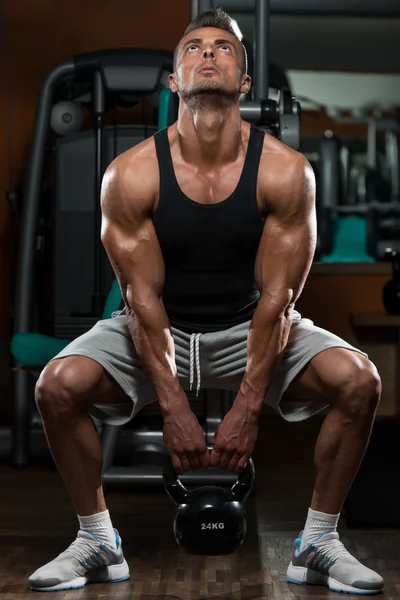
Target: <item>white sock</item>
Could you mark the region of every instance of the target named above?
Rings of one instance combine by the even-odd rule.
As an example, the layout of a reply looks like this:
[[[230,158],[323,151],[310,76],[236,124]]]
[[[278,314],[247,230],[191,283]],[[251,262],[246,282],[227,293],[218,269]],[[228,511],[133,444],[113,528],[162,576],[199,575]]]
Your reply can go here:
[[[84,530],[94,534],[103,542],[114,549],[116,549],[116,543],[115,534],[108,509],[106,511],[87,516],[78,516],[79,524],[81,530]]]
[[[340,515],[340,513],[336,515],[332,515],[321,512],[315,511],[309,508],[308,514],[302,537],[302,540],[300,550],[301,551],[311,543],[313,542],[323,533],[336,531]]]

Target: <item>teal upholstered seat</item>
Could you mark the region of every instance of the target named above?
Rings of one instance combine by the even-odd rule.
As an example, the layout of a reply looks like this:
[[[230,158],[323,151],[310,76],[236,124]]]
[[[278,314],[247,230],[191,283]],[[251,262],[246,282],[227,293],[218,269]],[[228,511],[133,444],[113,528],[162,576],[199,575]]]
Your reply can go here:
[[[37,333],[27,332],[13,335],[11,346],[11,353],[17,362],[26,368],[42,368],[69,343],[69,340],[55,338]],[[113,284],[105,304],[102,316],[103,319],[110,318],[113,312],[118,310],[120,306],[122,298],[118,281],[114,280]]]

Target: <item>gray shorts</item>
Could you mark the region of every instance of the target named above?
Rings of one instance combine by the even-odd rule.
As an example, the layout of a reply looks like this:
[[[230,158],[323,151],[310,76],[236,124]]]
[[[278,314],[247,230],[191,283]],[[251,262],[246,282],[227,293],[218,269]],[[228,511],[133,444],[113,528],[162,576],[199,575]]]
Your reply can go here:
[[[132,402],[109,404],[93,404],[89,412],[94,417],[105,423],[120,425],[129,421],[145,406],[158,400],[154,389],[143,367],[143,363],[137,353],[128,328],[125,311],[116,311],[110,319],[101,320],[87,332],[74,340],[52,360],[74,355],[91,358],[102,366],[122,388]],[[238,391],[245,371],[247,359],[247,340],[250,320],[226,330],[202,334],[189,334],[172,327],[179,380],[184,390],[195,389],[220,389]],[[323,402],[300,400],[293,402],[281,398],[288,386],[313,357],[329,348],[345,348],[367,355],[332,333],[315,326],[311,320],[302,317],[295,311],[288,342],[281,361],[265,399],[266,404],[272,407],[287,421],[302,421],[327,407]]]

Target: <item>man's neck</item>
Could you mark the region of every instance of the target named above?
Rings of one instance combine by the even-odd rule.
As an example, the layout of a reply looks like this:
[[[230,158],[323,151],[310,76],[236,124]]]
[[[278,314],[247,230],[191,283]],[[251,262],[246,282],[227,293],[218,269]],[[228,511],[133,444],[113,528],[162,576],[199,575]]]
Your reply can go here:
[[[238,105],[227,109],[205,109],[191,110],[184,106],[179,112],[177,126],[181,155],[184,161],[202,167],[210,167],[235,161],[242,147],[241,126],[241,119]]]

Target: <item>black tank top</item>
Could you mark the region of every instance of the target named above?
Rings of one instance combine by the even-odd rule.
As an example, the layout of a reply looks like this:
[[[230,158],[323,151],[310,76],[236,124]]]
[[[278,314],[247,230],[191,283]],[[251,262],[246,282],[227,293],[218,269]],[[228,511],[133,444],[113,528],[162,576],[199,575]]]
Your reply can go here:
[[[249,141],[242,173],[237,187],[228,198],[215,204],[202,204],[191,199],[183,193],[179,186],[175,175],[168,137],[168,129],[163,129],[154,135],[160,174],[159,202],[154,219],[154,224],[164,259],[166,273],[162,297],[171,325],[189,333],[202,333],[226,329],[251,319],[257,306],[260,295],[254,279],[255,260],[263,228],[263,224],[256,197],[258,171],[265,131],[251,124]]]

